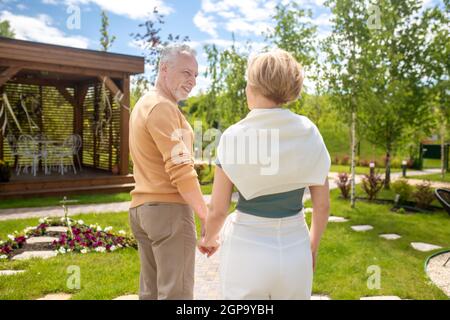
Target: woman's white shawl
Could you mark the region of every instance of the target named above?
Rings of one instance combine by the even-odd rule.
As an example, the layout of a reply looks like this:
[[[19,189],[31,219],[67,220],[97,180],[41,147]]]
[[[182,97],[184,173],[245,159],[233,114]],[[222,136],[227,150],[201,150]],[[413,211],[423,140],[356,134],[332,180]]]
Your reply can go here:
[[[223,170],[246,200],[265,195],[291,191],[313,185],[325,185],[331,163],[328,151],[318,128],[307,117],[296,114],[286,109],[274,108],[272,109],[252,109],[245,118],[228,128],[222,135],[217,150],[217,156]]]

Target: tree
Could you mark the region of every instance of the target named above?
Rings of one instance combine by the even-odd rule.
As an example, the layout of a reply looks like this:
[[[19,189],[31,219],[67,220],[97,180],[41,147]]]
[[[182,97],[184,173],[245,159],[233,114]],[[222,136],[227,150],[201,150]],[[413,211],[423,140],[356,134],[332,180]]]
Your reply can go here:
[[[266,41],[277,47],[285,50],[291,53],[295,58],[304,68],[306,75],[316,83],[316,94],[318,94],[320,80],[317,72],[317,53],[316,49],[317,45],[316,37],[317,33],[317,27],[312,24],[312,11],[302,9],[299,4],[293,2],[286,5],[280,4],[276,6],[276,11],[272,18],[276,21],[273,29],[264,34]],[[305,106],[304,99],[306,90],[302,90],[302,99],[291,102],[288,106],[293,112],[301,113]],[[310,99],[314,104],[316,115],[321,113],[321,108],[320,99]]]
[[[0,36],[4,37],[13,38],[15,37],[15,34],[10,25],[9,21],[5,20],[5,21],[0,22]]]
[[[365,1],[361,0],[328,0],[325,4],[330,8],[333,14],[333,21],[332,34],[323,42],[322,47],[327,56],[327,60],[324,68],[324,72],[328,85],[329,91],[342,115],[351,126],[351,207],[354,208],[356,199],[355,174],[355,163],[357,142],[356,138],[357,114],[362,107],[360,103],[366,90],[366,81],[367,77],[366,73],[369,62],[365,53],[368,42],[370,36],[368,27],[366,23],[367,18],[366,14]]]
[[[107,15],[105,11],[101,12],[102,21],[102,25],[100,31],[101,35],[100,42],[102,51],[103,51],[107,52],[112,45],[116,38],[115,36],[110,36],[108,30],[109,24],[109,20]]]
[[[380,27],[371,30],[370,42],[366,49],[365,55],[371,60],[368,80],[371,90],[367,92],[362,120],[366,138],[373,143],[384,147],[386,151],[385,164],[386,170],[384,188],[389,189],[390,179],[391,155],[398,146],[404,131],[410,127],[420,128],[429,117],[429,109],[426,103],[425,86],[423,81],[427,63],[424,53],[426,48],[428,19],[424,19],[420,14],[421,0],[407,0],[403,1],[389,0],[380,0],[378,4],[380,12]]]
[[[306,11],[300,7],[298,3],[295,2],[285,5],[280,4],[276,6],[276,11],[273,17],[275,21],[275,27],[270,31],[264,34],[267,40],[276,46],[289,52],[304,66],[311,66],[315,60],[316,56],[315,38],[317,31],[317,27],[312,24],[311,21],[312,14],[311,10]]]
[[[445,141],[450,123],[450,108],[449,93],[450,84],[449,80],[450,58],[450,52],[449,31],[448,26],[450,22],[448,17],[438,5],[425,11],[424,16],[428,28],[427,33],[432,38],[425,52],[427,74],[428,100],[433,108],[436,119],[435,124],[439,129],[441,148],[441,175],[443,180],[445,175]],[[450,9],[450,1],[446,0],[444,4],[447,13]]]
[[[164,15],[160,14],[155,6],[152,17],[137,26],[144,27],[144,33],[131,33],[130,35],[141,47],[144,51],[145,61],[150,67],[150,73],[148,77],[149,82],[152,86],[155,85],[158,70],[160,49],[172,43],[190,41],[188,36],[183,37],[179,35],[168,34],[167,39],[163,41],[161,37],[162,26],[164,23]]]

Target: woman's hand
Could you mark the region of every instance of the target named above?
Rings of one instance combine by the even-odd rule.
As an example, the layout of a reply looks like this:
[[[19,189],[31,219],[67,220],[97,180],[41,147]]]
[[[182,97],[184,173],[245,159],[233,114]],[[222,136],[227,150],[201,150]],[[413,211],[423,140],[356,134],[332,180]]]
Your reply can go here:
[[[206,254],[208,258],[214,254],[218,249],[220,245],[218,236],[217,236],[213,238],[206,237],[202,237],[200,241],[198,243],[198,247],[201,253]]]
[[[311,249],[312,255],[312,261],[313,267],[313,271],[314,273],[316,268],[317,254],[317,249],[313,249],[313,248]]]

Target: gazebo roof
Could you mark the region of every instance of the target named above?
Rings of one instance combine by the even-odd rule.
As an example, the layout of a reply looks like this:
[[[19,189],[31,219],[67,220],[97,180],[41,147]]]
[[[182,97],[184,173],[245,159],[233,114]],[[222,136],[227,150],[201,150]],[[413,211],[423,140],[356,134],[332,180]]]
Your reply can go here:
[[[144,58],[135,56],[68,47],[0,37],[0,67],[16,67],[25,70],[45,71],[57,73],[94,77],[101,75],[116,78],[121,78],[125,76],[137,74],[144,72]]]

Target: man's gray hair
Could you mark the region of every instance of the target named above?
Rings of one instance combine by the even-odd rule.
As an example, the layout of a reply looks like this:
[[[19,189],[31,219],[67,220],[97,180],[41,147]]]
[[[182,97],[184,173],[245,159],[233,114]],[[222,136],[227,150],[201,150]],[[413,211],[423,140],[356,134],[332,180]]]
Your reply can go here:
[[[177,55],[182,53],[186,53],[190,54],[195,57],[197,52],[188,45],[184,44],[171,44],[161,49],[160,58],[160,63],[167,63],[173,61],[173,60]]]

